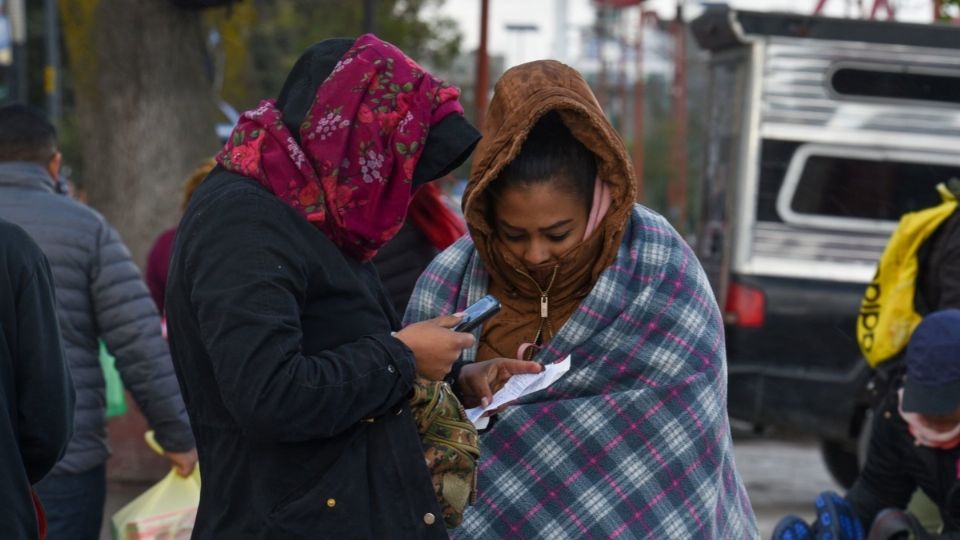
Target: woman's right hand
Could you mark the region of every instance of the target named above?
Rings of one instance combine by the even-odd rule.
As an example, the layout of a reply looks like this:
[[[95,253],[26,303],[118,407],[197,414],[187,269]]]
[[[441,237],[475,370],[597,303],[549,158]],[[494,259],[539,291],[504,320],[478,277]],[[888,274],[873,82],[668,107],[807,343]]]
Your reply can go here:
[[[417,375],[433,381],[441,381],[450,371],[453,364],[459,357],[463,349],[473,346],[475,339],[472,334],[456,332],[450,330],[462,319],[459,315],[448,315],[412,324],[396,333],[395,337],[401,341],[414,352]]]

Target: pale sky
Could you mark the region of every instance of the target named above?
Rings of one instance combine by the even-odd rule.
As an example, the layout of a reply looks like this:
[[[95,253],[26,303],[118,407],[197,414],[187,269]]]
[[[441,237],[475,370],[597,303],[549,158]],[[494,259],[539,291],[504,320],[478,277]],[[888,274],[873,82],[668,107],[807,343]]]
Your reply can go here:
[[[591,0],[490,0],[489,47],[492,54],[505,54],[508,66],[537,59],[558,57],[554,51],[557,5],[566,1],[568,8],[568,62],[573,62],[577,55],[578,29],[591,24],[594,17],[594,9]],[[446,0],[442,12],[458,21],[464,36],[463,51],[473,50],[478,45],[480,0]],[[729,0],[729,4],[737,8],[764,11],[782,11],[811,14],[818,0]],[[890,0],[896,7],[898,20],[906,22],[931,22],[933,0]],[[647,8],[656,10],[662,18],[672,18],[677,0],[647,0]],[[845,16],[845,7],[849,2],[856,16],[858,0],[828,0],[825,13],[832,16]],[[538,26],[538,31],[518,33],[506,31],[505,24],[533,24]],[[687,17],[693,17],[699,12],[702,1],[687,0]],[[867,10],[873,4],[873,0],[860,0]]]

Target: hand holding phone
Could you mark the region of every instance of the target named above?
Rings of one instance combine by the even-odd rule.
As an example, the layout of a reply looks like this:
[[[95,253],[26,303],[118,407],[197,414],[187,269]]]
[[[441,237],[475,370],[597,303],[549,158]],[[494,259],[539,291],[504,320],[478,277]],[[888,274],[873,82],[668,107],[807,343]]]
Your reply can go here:
[[[477,328],[480,324],[500,311],[501,307],[500,302],[492,295],[485,296],[462,312],[462,320],[452,329],[457,332],[469,332]]]

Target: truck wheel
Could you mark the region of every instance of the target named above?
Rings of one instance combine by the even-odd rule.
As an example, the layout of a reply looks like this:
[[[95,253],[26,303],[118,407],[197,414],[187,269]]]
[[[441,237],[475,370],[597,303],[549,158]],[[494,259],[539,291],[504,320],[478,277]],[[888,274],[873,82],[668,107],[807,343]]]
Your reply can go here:
[[[820,443],[821,453],[828,471],[833,479],[845,489],[851,488],[859,475],[859,464],[856,441],[840,441],[829,439],[822,439]]]
[[[859,432],[856,439],[840,440],[822,439],[820,445],[823,458],[829,473],[836,482],[846,489],[850,489],[856,480],[860,471],[865,463],[871,437],[873,424],[873,410],[867,409],[861,422]]]

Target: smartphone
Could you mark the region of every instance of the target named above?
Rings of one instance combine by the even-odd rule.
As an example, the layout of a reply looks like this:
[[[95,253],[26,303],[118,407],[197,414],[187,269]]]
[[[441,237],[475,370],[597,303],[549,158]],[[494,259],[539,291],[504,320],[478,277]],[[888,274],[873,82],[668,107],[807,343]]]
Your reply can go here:
[[[452,329],[457,332],[469,332],[473,330],[483,322],[497,313],[501,308],[500,302],[493,295],[487,295],[466,309],[463,313],[462,320]]]

